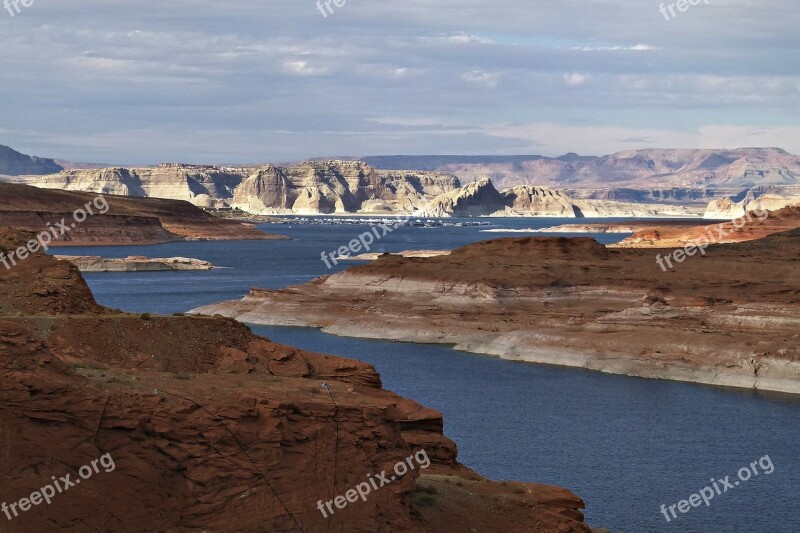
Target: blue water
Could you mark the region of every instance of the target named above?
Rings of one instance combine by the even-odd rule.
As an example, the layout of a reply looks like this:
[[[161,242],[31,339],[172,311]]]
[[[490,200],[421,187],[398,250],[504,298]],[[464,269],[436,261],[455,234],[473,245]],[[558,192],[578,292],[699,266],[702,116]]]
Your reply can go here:
[[[490,478],[540,482],[567,487],[587,501],[586,518],[591,525],[626,532],[800,532],[800,512],[796,494],[800,481],[800,397],[604,375],[593,372],[504,361],[455,351],[442,345],[416,345],[336,337],[308,328],[253,327],[258,334],[306,349],[361,359],[376,366],[388,388],[445,413],[445,433],[459,444],[460,461]],[[134,247],[112,247],[59,250],[70,253],[116,257],[131,255],[168,256],[181,255],[203,259],[231,268],[208,272],[92,274],[86,276],[100,304],[138,312],[173,313],[216,301],[241,297],[253,286],[277,288],[300,283],[329,272],[319,257],[323,250],[332,251],[367,229],[359,226],[263,226],[268,231],[290,235],[293,241],[198,242]],[[505,235],[479,232],[482,228],[400,228],[379,243],[378,252],[418,248],[447,249],[471,242]],[[667,524],[660,510],[661,504],[673,505],[710,484],[711,478],[735,477],[738,470],[768,453],[775,472],[758,476],[713,499],[710,506],[696,508]],[[494,223],[509,228],[539,227],[568,221],[503,219]],[[598,236],[607,243],[622,236]]]
[[[266,232],[291,236],[291,241],[243,241],[185,242],[143,246],[75,247],[55,249],[54,253],[69,255],[99,255],[112,258],[140,255],[155,257],[183,256],[206,260],[224,268],[206,272],[165,272],[86,274],[99,303],[128,311],[164,313],[182,312],[199,306],[244,296],[251,287],[280,288],[303,283],[323,274],[333,274],[359,262],[341,262],[328,269],[322,259],[322,252],[332,253],[369,229],[367,225],[260,225]],[[547,234],[515,233],[486,233],[481,230],[538,228],[567,223],[575,223],[574,219],[516,219],[493,219],[493,225],[488,227],[437,227],[431,228],[399,227],[374,244],[370,252],[394,252],[412,249],[448,250],[478,241],[513,236],[543,236]],[[625,235],[595,235],[599,241],[606,243],[621,240]],[[592,219],[580,219],[589,223]]]

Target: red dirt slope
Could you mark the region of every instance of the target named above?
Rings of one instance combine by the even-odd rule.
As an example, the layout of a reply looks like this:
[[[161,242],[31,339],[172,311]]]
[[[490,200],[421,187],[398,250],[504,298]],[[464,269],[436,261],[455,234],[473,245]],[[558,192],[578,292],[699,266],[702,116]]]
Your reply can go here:
[[[89,217],[65,234],[60,244],[65,245],[109,244],[143,244],[187,240],[266,239],[281,239],[285,237],[266,234],[249,225],[214,217],[187,202],[182,201],[106,195],[109,210],[104,214],[97,214]],[[98,195],[90,193],[41,189],[24,185],[0,183],[0,227],[14,227],[34,232],[46,231],[48,223],[54,225],[63,219],[71,225],[73,212],[95,199]]]
[[[158,531],[457,532],[589,531],[580,512],[581,500],[564,489],[533,484],[498,484],[484,479],[457,463],[456,445],[442,434],[442,414],[382,389],[379,375],[370,364],[310,353],[270,342],[230,319],[134,316],[112,312],[95,304],[78,271],[69,264],[38,253],[9,271],[0,268],[0,500],[11,504],[68,472],[76,480],[78,468],[110,453],[116,469],[103,471],[10,521],[0,513],[0,531]],[[317,502],[331,499],[424,448],[433,462],[429,469],[410,473],[326,518],[318,511]],[[29,236],[8,231],[0,236],[0,249],[9,249]],[[320,385],[327,381],[336,404]]]

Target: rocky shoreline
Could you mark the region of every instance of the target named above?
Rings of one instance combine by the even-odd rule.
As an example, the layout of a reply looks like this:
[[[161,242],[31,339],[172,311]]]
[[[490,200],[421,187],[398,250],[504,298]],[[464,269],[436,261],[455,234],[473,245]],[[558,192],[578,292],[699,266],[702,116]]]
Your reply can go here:
[[[688,229],[708,224],[698,219],[694,224],[690,220],[669,219],[659,220],[603,223],[577,224],[564,224],[542,228],[532,228],[517,230],[503,230],[499,229],[483,230],[488,233],[512,232],[527,233],[575,233],[616,234],[635,233],[641,231],[656,229],[662,229],[666,227]]]
[[[106,258],[99,256],[68,256],[58,255],[57,259],[68,261],[76,266],[82,272],[139,272],[162,271],[206,271],[216,268],[212,263],[198,259],[178,257],[164,258],[149,258],[142,256],[131,256],[124,258]]]
[[[741,244],[710,246],[705,256],[693,258],[669,273],[658,268],[653,250],[606,248],[590,239],[540,238],[513,238],[477,243],[436,258],[405,258],[387,254],[368,264],[281,291],[254,290],[244,299],[203,307],[193,312],[229,316],[246,323],[318,327],[331,334],[412,342],[453,344],[459,350],[530,362],[583,368],[617,374],[800,394],[800,299],[800,272],[795,266],[800,248],[800,229]]]
[[[72,226],[57,239],[52,241],[51,246],[84,246],[153,244],[182,241],[213,240],[284,240],[285,236],[268,234],[251,225],[215,217],[185,201],[103,195],[108,208],[102,213],[97,213]],[[98,198],[98,194],[80,192],[39,189],[25,185],[0,183],[0,227],[10,227],[37,233],[63,220],[69,225],[75,211]]]
[[[448,250],[407,250],[390,254],[402,257],[415,257],[419,258],[434,257],[449,255],[450,251]],[[369,253],[365,253],[353,256],[344,256],[340,258],[340,260],[353,261],[373,261],[385,254],[382,252],[373,252]]]
[[[99,306],[74,265],[37,251],[13,270],[0,269],[0,420],[0,439],[5,455],[1,468],[6,494],[29,494],[56,473],[73,472],[75,467],[107,453],[114,457],[115,469],[55,505],[18,517],[9,531],[41,531],[72,528],[76,523],[101,524],[104,530],[130,530],[133,523],[141,530],[294,531],[353,531],[406,531],[410,533],[459,532],[474,528],[488,532],[528,531],[590,533],[581,512],[584,502],[566,489],[534,483],[492,482],[459,463],[457,445],[443,434],[443,414],[383,389],[380,375],[367,363],[308,352],[271,342],[230,319],[126,314]],[[427,466],[407,471],[367,499],[327,517],[319,512],[317,504],[362,483],[370,472],[388,471],[411,455],[425,454]],[[0,229],[0,252],[12,250],[31,237],[28,233]]]

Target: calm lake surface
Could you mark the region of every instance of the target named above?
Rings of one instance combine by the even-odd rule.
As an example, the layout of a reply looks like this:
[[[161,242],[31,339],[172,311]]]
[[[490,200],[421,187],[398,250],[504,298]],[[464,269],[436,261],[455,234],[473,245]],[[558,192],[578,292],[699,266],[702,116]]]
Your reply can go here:
[[[279,342],[310,350],[360,359],[373,364],[382,374],[385,387],[445,413],[445,433],[458,443],[461,462],[490,478],[540,482],[567,487],[585,500],[588,523],[617,532],[800,532],[800,397],[606,375],[593,372],[504,361],[456,351],[442,345],[419,345],[334,337],[309,328],[252,327],[255,331]],[[292,241],[241,241],[178,243],[150,246],[59,248],[56,253],[113,257],[144,255],[155,257],[185,256],[206,260],[227,268],[206,272],[86,274],[99,303],[128,311],[168,314],[227,299],[241,298],[252,287],[281,288],[341,270],[354,262],[328,270],[320,259],[322,251],[330,252],[367,230],[368,226],[263,225],[265,231],[291,236]],[[400,228],[381,240],[372,251],[399,251],[409,249],[449,249],[476,241],[524,234],[485,233],[486,229],[544,227],[576,220],[542,219],[492,219],[494,227]],[[737,480],[738,470],[769,454],[775,472],[755,477],[668,523],[660,512],[661,504],[672,505],[709,485],[711,478]],[[601,242],[614,242],[625,235],[596,235]]]

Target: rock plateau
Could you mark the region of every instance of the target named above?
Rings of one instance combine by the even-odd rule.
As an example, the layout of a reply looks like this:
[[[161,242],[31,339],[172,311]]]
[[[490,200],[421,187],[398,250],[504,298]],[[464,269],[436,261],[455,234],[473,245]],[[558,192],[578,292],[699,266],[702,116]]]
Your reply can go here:
[[[382,389],[379,373],[366,363],[307,352],[270,342],[230,319],[138,316],[115,312],[97,305],[75,266],[38,252],[11,270],[0,269],[0,476],[0,501],[15,502],[50,482],[53,476],[78,478],[78,468],[110,453],[116,468],[101,472],[10,521],[2,515],[2,531],[206,531],[343,533],[374,532],[541,532],[562,531],[589,533],[580,511],[583,501],[564,489],[530,483],[494,483],[458,464],[456,444],[443,435],[442,414]],[[318,511],[318,500],[327,501],[423,449],[431,460],[431,468],[414,470],[327,518]],[[31,234],[0,230],[0,251],[8,251],[29,239]]]
[[[307,284],[278,291],[255,289],[241,301],[221,302],[194,311],[203,314],[222,314],[247,323],[318,327],[331,334],[413,342],[453,344],[458,349],[515,360],[579,367],[613,373],[800,394],[800,267],[800,215],[796,212],[778,212],[771,217],[774,225],[759,238],[737,244],[716,244],[664,273],[655,257],[672,253],[672,249],[606,248],[590,238],[506,238],[460,247],[444,257],[420,258],[383,255],[369,265],[357,266],[330,277],[322,277]]]

